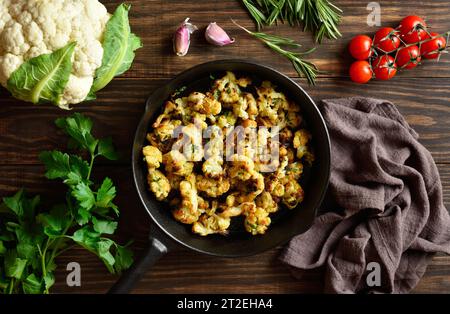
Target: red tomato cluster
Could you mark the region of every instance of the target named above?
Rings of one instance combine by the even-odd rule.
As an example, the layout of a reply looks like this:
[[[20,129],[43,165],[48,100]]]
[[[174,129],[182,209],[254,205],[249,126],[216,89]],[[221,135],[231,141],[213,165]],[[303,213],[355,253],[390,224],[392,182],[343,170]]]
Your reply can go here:
[[[349,52],[357,61],[353,62],[349,71],[352,81],[359,83],[366,83],[373,77],[380,80],[388,80],[395,76],[398,69],[411,69],[417,66],[422,59],[437,59],[447,46],[446,38],[436,33],[427,31],[427,26],[424,20],[417,16],[407,16],[402,20],[400,24],[396,29],[389,27],[380,28],[375,34],[373,39],[365,35],[358,35],[353,38],[349,45]]]

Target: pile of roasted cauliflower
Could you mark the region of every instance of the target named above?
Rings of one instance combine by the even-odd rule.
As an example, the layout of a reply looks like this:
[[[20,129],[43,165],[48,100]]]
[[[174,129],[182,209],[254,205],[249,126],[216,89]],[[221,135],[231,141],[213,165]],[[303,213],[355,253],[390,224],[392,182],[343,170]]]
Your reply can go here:
[[[283,206],[290,209],[295,208],[304,199],[304,192],[299,182],[303,172],[303,162],[310,166],[314,159],[314,155],[310,147],[311,134],[304,128],[300,108],[279,91],[269,82],[265,81],[259,86],[252,86],[251,80],[246,77],[237,78],[232,72],[227,72],[225,76],[214,81],[211,90],[205,93],[193,92],[186,97],[174,97],[165,104],[163,112],[156,119],[147,138],[150,145],[143,147],[143,155],[148,168],[148,186],[158,200],[169,202],[175,219],[185,224],[192,224],[192,231],[203,236],[216,233],[226,234],[233,216],[244,216],[245,229],[253,235],[265,233],[271,222],[269,215],[277,211]]]

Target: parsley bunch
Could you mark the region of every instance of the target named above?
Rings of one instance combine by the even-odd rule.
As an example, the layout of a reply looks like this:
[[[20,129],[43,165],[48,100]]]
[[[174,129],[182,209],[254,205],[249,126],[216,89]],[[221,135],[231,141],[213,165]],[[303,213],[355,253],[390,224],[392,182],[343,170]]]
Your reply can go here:
[[[119,273],[133,263],[132,253],[126,246],[122,246],[106,236],[113,235],[117,227],[118,208],[113,202],[117,192],[110,178],[105,177],[101,183],[95,183],[90,179],[94,163],[97,157],[101,156],[110,160],[116,160],[118,156],[114,149],[111,138],[101,139],[94,138],[91,132],[93,124],[90,119],[78,112],[69,117],[57,119],[55,124],[70,137],[68,148],[88,152],[88,161],[77,155],[54,151],[43,151],[39,157],[46,167],[45,176],[49,179],[60,179],[67,187],[65,203],[56,205],[49,209],[39,207],[40,196],[28,197],[22,189],[11,197],[4,198],[0,208],[0,293],[48,293],[55,280],[54,273],[56,267],[55,258],[74,245],[79,245],[97,255],[104,263],[111,273]]]

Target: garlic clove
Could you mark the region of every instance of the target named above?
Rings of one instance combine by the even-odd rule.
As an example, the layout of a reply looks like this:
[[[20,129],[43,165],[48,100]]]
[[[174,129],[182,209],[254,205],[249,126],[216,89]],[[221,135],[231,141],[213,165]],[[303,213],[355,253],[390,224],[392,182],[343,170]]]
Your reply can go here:
[[[177,56],[185,56],[187,53],[189,49],[190,43],[190,35],[198,29],[196,26],[189,22],[189,18],[186,18],[182,24],[179,27],[175,33],[173,39],[173,49]]]
[[[223,46],[234,43],[235,39],[234,38],[230,38],[226,32],[215,22],[211,22],[206,29],[205,33],[205,37],[207,41],[211,44],[219,46]]]

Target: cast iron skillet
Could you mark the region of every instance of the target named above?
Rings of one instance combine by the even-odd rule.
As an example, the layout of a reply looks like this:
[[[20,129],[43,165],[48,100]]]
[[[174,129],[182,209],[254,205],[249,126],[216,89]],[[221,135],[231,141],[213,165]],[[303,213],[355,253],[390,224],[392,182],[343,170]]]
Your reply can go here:
[[[302,88],[285,75],[269,67],[248,61],[234,60],[220,60],[206,63],[196,66],[182,73],[157,90],[148,98],[144,114],[138,126],[135,136],[132,155],[132,167],[135,185],[142,203],[156,226],[152,229],[149,239],[149,246],[142,256],[118,281],[108,293],[128,293],[150,267],[161,257],[178,244],[201,253],[223,257],[239,257],[257,254],[275,247],[286,242],[295,235],[305,232],[310,227],[323,198],[328,184],[330,168],[330,141],[326,126],[322,117],[314,102]],[[272,82],[291,99],[300,105],[307,127],[311,131],[316,159],[312,167],[306,171],[305,179],[301,183],[305,191],[305,199],[298,207],[292,210],[282,210],[272,217],[272,223],[265,235],[253,236],[240,227],[243,223],[236,218],[230,227],[231,231],[228,236],[214,235],[202,237],[191,232],[190,227],[177,222],[172,216],[167,204],[158,202],[148,190],[146,178],[147,170],[143,160],[141,151],[146,142],[146,135],[152,122],[160,112],[164,102],[176,91],[187,87],[183,93],[187,94],[191,91],[204,91],[209,85],[214,77],[219,77],[226,71],[232,71],[238,74],[248,75],[255,81],[268,80]]]

